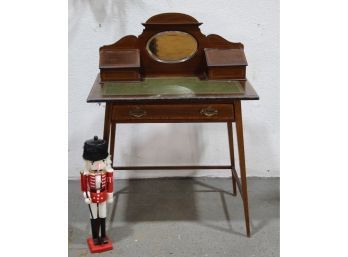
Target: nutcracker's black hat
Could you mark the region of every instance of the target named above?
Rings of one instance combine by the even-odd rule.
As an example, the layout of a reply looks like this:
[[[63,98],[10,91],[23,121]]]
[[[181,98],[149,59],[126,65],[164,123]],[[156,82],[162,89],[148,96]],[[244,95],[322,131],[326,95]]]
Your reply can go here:
[[[94,136],[94,138],[89,140],[85,141],[83,151],[83,158],[86,160],[92,161],[96,161],[105,159],[108,155],[108,149],[106,141],[98,138],[97,136]]]

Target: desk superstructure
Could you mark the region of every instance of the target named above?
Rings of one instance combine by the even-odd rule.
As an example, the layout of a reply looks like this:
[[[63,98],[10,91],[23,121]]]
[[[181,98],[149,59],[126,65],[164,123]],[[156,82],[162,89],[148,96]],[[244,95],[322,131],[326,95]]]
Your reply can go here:
[[[237,187],[241,195],[243,202],[247,236],[250,236],[250,230],[244,145],[241,100],[259,100],[257,94],[246,78],[246,68],[247,64],[243,45],[239,43],[232,43],[217,35],[205,35],[201,33],[199,27],[202,23],[190,16],[178,13],[164,13],[152,17],[143,24],[145,28],[142,34],[138,36],[127,36],[111,45],[100,47],[100,71],[88,97],[87,102],[106,102],[106,107],[104,121],[104,138],[109,144],[111,157],[114,157],[116,125],[120,123],[152,123],[201,122],[223,122],[227,123],[230,156],[231,162],[227,165],[203,166],[136,166],[114,167],[115,170],[192,169],[231,169],[233,194],[237,196]],[[235,164],[235,154],[233,144],[233,123],[236,127],[240,176],[238,176]]]

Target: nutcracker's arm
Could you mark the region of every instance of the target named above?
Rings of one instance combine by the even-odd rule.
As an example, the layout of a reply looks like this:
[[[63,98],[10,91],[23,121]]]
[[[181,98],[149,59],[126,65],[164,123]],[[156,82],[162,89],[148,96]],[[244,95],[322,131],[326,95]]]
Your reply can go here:
[[[80,178],[81,190],[86,203],[89,204],[90,202],[90,201],[87,191],[87,172],[85,171],[81,171],[80,174]]]
[[[113,202],[113,193],[114,187],[113,174],[114,170],[112,169],[110,157],[109,155],[106,161],[106,174],[107,178],[106,181],[106,186],[108,197],[108,202],[111,203]]]
[[[87,176],[85,171],[81,171],[80,173],[80,177],[81,191],[84,193],[86,193],[87,189]]]
[[[113,193],[113,170],[108,170],[106,174],[107,178],[107,183],[106,185],[108,194],[109,193]]]

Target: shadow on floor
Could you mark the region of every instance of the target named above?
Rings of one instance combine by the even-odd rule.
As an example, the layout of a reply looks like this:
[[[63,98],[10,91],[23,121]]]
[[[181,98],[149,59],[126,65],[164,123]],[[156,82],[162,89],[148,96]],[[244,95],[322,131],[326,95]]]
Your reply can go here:
[[[135,223],[168,221],[189,222],[194,222],[195,224],[223,232],[245,237],[244,214],[242,202],[240,194],[233,196],[231,190],[231,179],[217,179],[202,178],[198,179],[157,179],[135,180],[117,180],[115,185],[114,202],[108,209],[108,235],[118,242],[134,233],[133,227]],[[251,178],[248,182],[249,186],[249,207],[250,211],[252,236],[258,233],[273,219],[279,219],[279,181],[277,180],[271,185],[269,180],[255,180]],[[75,235],[86,235],[89,230],[88,211],[80,196],[78,181],[69,181],[69,242],[76,244],[84,244],[86,238]]]

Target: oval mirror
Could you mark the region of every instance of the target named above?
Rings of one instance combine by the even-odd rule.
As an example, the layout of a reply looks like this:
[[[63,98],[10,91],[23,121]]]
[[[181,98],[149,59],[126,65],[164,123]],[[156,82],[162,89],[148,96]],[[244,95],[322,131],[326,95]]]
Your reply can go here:
[[[161,32],[155,35],[148,40],[146,48],[149,54],[154,60],[165,63],[176,63],[183,62],[189,59],[196,53],[197,49],[197,42],[195,38],[189,34],[185,32],[177,31],[164,31],[166,32]]]

